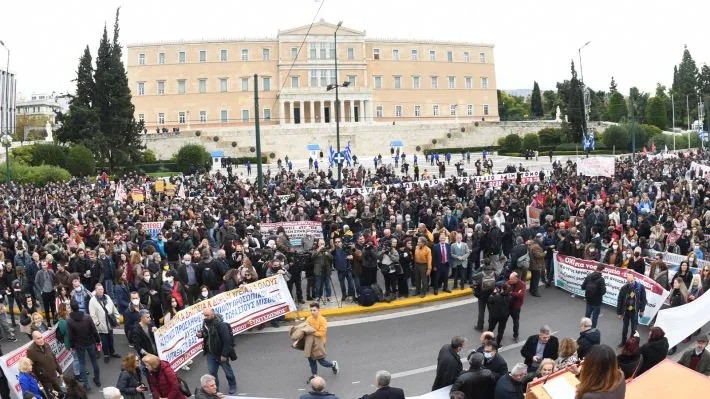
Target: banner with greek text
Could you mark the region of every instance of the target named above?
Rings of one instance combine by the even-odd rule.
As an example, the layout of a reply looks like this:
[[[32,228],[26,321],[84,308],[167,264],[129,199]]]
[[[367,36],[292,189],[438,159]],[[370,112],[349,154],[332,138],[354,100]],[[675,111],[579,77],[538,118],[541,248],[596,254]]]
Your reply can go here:
[[[528,227],[540,227],[540,216],[542,212],[542,209],[537,208],[530,206],[526,206],[526,219]]]
[[[283,227],[286,234],[289,238],[293,246],[301,246],[301,241],[309,231],[315,239],[323,238],[322,229],[322,225],[320,222],[312,221],[298,221],[295,222],[264,223],[260,225],[260,231],[264,236],[271,230],[276,231],[279,227]]]
[[[697,179],[710,178],[710,166],[703,165],[695,162],[692,162],[689,170],[696,172],[694,173],[695,179]]]
[[[229,324],[234,335],[284,315],[297,309],[284,278],[280,275],[275,275],[218,295],[188,307],[179,312],[170,321],[155,331],[155,337],[159,358],[168,361],[175,371],[185,363],[202,352],[202,339],[195,335],[201,328],[203,321],[202,311],[207,308],[211,308]]]
[[[648,325],[660,309],[670,293],[652,279],[628,269],[624,269],[609,265],[605,265],[605,269],[601,272],[606,284],[606,293],[603,297],[603,303],[616,308],[619,291],[626,282],[626,273],[633,273],[637,282],[641,283],[646,291],[647,304],[643,316],[638,319],[640,324]],[[554,260],[554,269],[555,285],[575,295],[584,297],[585,293],[581,286],[586,276],[595,271],[599,262],[580,259],[555,253]]]
[[[578,160],[577,163],[577,174],[587,176],[598,176],[613,177],[615,170],[615,157],[591,157]]]
[[[18,379],[19,374],[18,365],[20,359],[26,357],[28,346],[33,343],[31,341],[18,348],[0,357],[0,366],[7,380],[11,396],[16,399],[23,399],[22,391]],[[45,342],[49,344],[62,370],[66,370],[72,363],[73,357],[70,351],[66,349],[63,343],[58,341],[56,337],[56,327],[44,333]]]

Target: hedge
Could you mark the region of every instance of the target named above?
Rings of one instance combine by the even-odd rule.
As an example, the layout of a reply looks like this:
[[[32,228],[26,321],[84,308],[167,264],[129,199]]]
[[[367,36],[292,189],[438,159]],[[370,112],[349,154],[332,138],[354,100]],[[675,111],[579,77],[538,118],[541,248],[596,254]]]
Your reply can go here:
[[[53,144],[35,144],[33,149],[31,165],[33,166],[46,165],[52,165],[64,168],[66,167],[67,155],[67,148]]]
[[[554,151],[553,156],[557,156],[576,155],[584,156],[585,154],[584,150],[580,147],[579,151],[571,151],[567,150],[561,151]],[[605,149],[603,150],[599,150],[591,151],[589,155],[612,155],[614,151]],[[505,156],[524,157],[524,155],[520,153],[504,153],[502,152],[497,155]],[[546,157],[550,155],[546,152],[539,151],[538,157]],[[630,152],[625,150],[623,151],[616,151],[616,155],[627,153]]]
[[[96,161],[92,152],[86,147],[82,145],[74,145],[69,150],[66,160],[66,168],[75,176],[90,176],[95,173]]]
[[[470,152],[473,153],[481,152],[485,149],[489,151],[498,151],[500,148],[500,146],[495,145],[493,146],[465,147],[447,148],[426,149],[422,152],[427,155],[433,154],[460,153]]]
[[[66,181],[71,179],[70,173],[65,169],[55,166],[47,165],[35,166],[31,166],[16,162],[11,162],[10,167],[11,181],[26,184],[33,184],[41,186],[49,182]],[[0,165],[0,181],[6,181],[6,166],[4,162]]]
[[[558,151],[575,151],[578,149],[583,152],[583,143],[563,143],[554,147],[553,151],[557,152]],[[598,137],[595,141],[595,150],[606,150],[608,149],[602,141]],[[551,148],[547,148],[548,151]]]
[[[252,164],[256,164],[257,162],[257,158],[258,157],[255,156],[251,157],[242,157],[230,158],[233,160],[239,164],[239,165],[243,165],[247,163],[247,162],[251,162]],[[261,157],[262,161],[261,160],[262,164],[265,164],[269,163],[268,158],[267,156],[263,156]]]
[[[189,173],[192,168],[198,168],[212,162],[211,161],[211,156],[204,146],[195,144],[188,144],[181,147],[176,156],[176,161],[179,171],[185,173]]]

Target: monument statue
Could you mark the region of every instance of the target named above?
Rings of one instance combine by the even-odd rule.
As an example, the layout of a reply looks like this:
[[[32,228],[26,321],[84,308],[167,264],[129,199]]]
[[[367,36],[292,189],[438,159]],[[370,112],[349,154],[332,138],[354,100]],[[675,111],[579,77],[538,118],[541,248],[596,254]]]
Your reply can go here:
[[[561,111],[559,106],[557,106],[556,110],[555,121],[558,122],[562,122],[561,115]]]
[[[46,136],[45,141],[47,141],[52,142],[53,140],[52,127],[50,121],[48,120],[45,125]]]

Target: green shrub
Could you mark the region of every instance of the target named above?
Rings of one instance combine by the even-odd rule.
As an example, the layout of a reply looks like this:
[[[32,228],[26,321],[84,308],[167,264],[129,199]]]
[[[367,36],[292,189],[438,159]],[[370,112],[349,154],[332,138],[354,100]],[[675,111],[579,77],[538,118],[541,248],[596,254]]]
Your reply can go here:
[[[629,131],[626,126],[619,125],[615,126],[611,126],[606,129],[603,135],[603,142],[607,148],[615,148],[620,151],[624,151],[629,147],[630,141],[630,135]]]
[[[184,173],[188,173],[192,167],[195,169],[211,162],[211,156],[204,146],[195,144],[187,144],[180,148],[176,157],[176,162],[179,170]]]
[[[580,152],[584,151],[583,143],[563,143],[555,147],[554,151],[556,153],[559,151],[580,151]],[[595,150],[599,151],[604,150],[610,150],[602,141],[595,137]]]
[[[47,165],[51,165],[58,166],[63,168],[66,167],[67,155],[67,148],[53,144],[35,144],[31,163],[32,166]]]
[[[472,153],[480,153],[485,149],[489,151],[499,151],[501,146],[478,146],[476,147],[451,147],[431,149],[426,149],[422,152],[427,155],[439,153],[440,154],[444,154],[449,153],[456,154],[469,152]]]
[[[66,166],[70,173],[75,176],[80,176],[84,177],[93,175],[95,173],[96,161],[92,152],[86,147],[82,145],[74,145],[69,150],[67,157]]]
[[[500,152],[519,152],[522,147],[522,141],[520,137],[516,134],[510,134],[500,139],[499,138]]]
[[[22,164],[29,165],[32,163],[33,154],[34,154],[35,145],[29,145],[13,148],[10,152],[10,156],[12,160],[18,162]]]
[[[250,162],[255,165],[257,162],[257,157],[255,156],[253,157],[241,157],[233,158],[238,164],[239,165],[243,165],[247,163],[245,162]],[[262,156],[262,164],[264,164],[268,163],[268,159],[267,156]]]
[[[528,133],[523,137],[522,144],[522,149],[524,150],[528,150],[539,151],[540,143],[539,136],[535,133]]]
[[[68,181],[71,177],[70,173],[65,169],[55,166],[49,165],[31,166],[11,161],[10,168],[11,181],[42,186],[49,182]],[[6,166],[4,162],[0,166],[0,181],[6,181]]]
[[[142,153],[141,155],[142,159],[142,162],[146,164],[156,163],[157,162],[157,158],[155,152],[149,149],[145,149]]]
[[[554,146],[562,143],[562,141],[564,134],[563,129],[559,128],[543,128],[537,133],[539,140],[541,146]]]

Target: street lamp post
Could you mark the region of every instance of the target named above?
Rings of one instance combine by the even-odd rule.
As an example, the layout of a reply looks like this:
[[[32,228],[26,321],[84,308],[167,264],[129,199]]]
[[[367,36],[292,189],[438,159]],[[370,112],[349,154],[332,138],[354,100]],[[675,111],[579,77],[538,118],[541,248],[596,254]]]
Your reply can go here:
[[[583,49],[591,43],[591,41],[587,41],[585,44],[578,49],[579,62],[580,70],[581,92],[583,103],[583,108],[582,112],[583,116],[583,137],[585,144],[587,140],[588,122],[588,108],[586,90],[583,77],[583,68],[582,63],[581,50]],[[585,151],[588,155],[588,152],[585,146]]]
[[[1,119],[5,121],[5,128],[4,132],[8,134],[10,133],[10,119],[9,119],[11,115],[9,110],[10,96],[9,66],[10,52],[9,48],[5,45],[4,41],[0,40],[0,46],[4,48],[7,52],[4,84],[2,93],[0,95],[3,96],[4,111],[5,113],[4,117],[0,116],[0,120]],[[0,124],[0,134],[3,134],[2,124]]]
[[[349,86],[350,82],[346,81],[341,84],[338,84],[338,72],[337,49],[337,30],[342,26],[342,21],[339,21],[334,32],[334,65],[335,69],[334,71],[335,75],[334,79],[335,83],[327,85],[327,92],[335,88],[335,108],[336,130],[336,142],[337,152],[336,159],[338,166],[338,187],[342,187],[342,162],[343,158],[341,153],[339,129],[340,121],[340,106],[339,93],[338,89],[340,86],[345,87]]]
[[[1,144],[5,147],[6,157],[6,183],[9,187],[11,181],[9,153],[9,149],[12,143],[12,138],[9,134],[9,131],[0,137]]]

